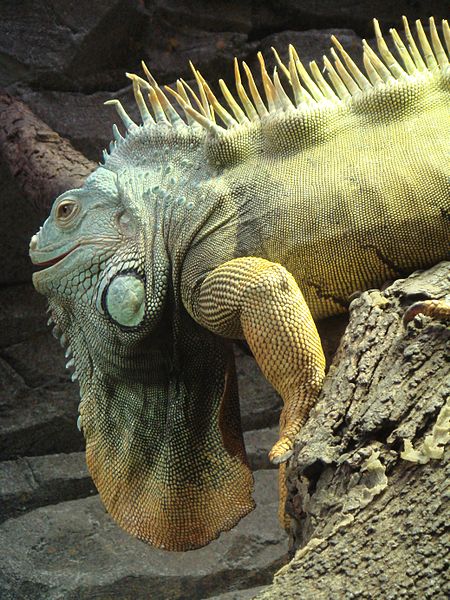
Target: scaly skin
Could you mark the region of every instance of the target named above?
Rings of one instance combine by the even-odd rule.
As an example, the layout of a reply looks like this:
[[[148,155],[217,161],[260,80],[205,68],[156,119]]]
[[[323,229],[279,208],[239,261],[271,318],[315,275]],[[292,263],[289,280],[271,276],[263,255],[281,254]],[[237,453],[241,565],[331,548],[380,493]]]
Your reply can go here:
[[[261,60],[266,106],[248,73],[251,102],[236,70],[239,105],[222,84],[227,109],[220,105],[198,72],[200,104],[194,109],[181,82],[175,95],[189,123],[179,117],[148,71],[149,83],[131,74],[143,125],[136,127],[118,102],[116,106],[127,130],[125,139],[114,129],[115,141],[110,153],[81,189],[68,191],[57,199],[47,222],[29,244],[32,261],[46,268],[33,276],[36,289],[48,297],[52,316],[68,347],[81,386],[80,423],[85,436],[88,467],[109,512],[127,531],[156,546],[176,551],[201,547],[232,526],[253,508],[252,480],[242,440],[235,372],[230,339],[246,339],[261,369],[284,399],[279,438],[269,456],[280,468],[280,517],[284,516],[284,463],[292,453],[295,438],[320,390],[324,375],[324,358],[314,321],[346,310],[350,295],[447,258],[450,240],[447,148],[449,136],[447,116],[449,67],[436,30],[431,21],[432,50],[420,25],[418,33],[422,57],[406,25],[409,51],[394,38],[405,68],[393,59],[377,29],[380,58],[365,47],[367,77],[355,69],[344,50],[328,68],[334,92],[314,64],[309,75],[292,49],[290,64],[279,66],[289,78],[294,104],[283,89],[277,74],[270,79]],[[148,91],[155,123],[141,92]],[[213,121],[212,110],[224,121],[225,129]],[[432,306],[429,312],[440,317],[446,310]]]

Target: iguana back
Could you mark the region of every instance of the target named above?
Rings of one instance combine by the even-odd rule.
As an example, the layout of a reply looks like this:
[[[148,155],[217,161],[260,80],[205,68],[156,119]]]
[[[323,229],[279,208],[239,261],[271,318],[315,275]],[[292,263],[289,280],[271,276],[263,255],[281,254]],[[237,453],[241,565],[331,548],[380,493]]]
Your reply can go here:
[[[276,68],[272,79],[267,73],[264,62],[260,57],[266,104],[261,98],[246,64],[252,100],[245,94],[236,65],[236,82],[242,109],[221,81],[227,107],[221,106],[200,74],[194,69],[201,97],[193,109],[183,84],[179,82],[177,100],[192,122],[190,133],[199,144],[189,159],[194,167],[180,174],[175,160],[172,178],[179,183],[160,187],[173,197],[184,192],[195,205],[187,230],[185,220],[179,236],[190,241],[189,265],[201,265],[197,278],[224,261],[241,256],[259,256],[284,265],[294,276],[316,320],[346,310],[351,293],[379,285],[388,280],[436,263],[450,255],[450,188],[448,150],[450,127],[448,111],[450,75],[447,57],[431,20],[431,47],[419,21],[417,27],[423,58],[404,18],[408,51],[394,30],[393,40],[402,61],[401,65],[388,50],[377,23],[375,28],[382,61],[364,41],[365,76],[335,39],[343,60],[333,51],[335,67],[324,57],[332,88],[313,62],[309,74],[291,46],[289,67],[278,60],[289,94],[283,88]],[[155,86],[162,101],[162,93],[150,75],[150,85],[133,75],[136,94],[141,86]],[[131,140],[118,155],[130,160]],[[114,169],[118,148],[105,162]],[[214,217],[204,219],[211,206],[216,206]],[[196,245],[195,239],[207,237],[207,244]],[[215,122],[214,113],[223,120],[224,128]]]
[[[226,189],[235,202],[236,226],[236,244],[234,256],[260,256],[283,265],[293,274],[315,318],[321,318],[345,310],[350,295],[356,291],[378,286],[388,280],[434,264],[448,256],[450,245],[450,204],[448,91],[440,80],[426,75],[414,83],[400,82],[387,91],[381,101],[375,96],[362,102],[354,101],[349,105],[318,108],[308,113],[308,120],[317,122],[317,130],[307,132],[294,145],[288,131],[300,132],[303,115],[276,114],[262,126],[263,143],[248,159],[220,174],[219,189]]]

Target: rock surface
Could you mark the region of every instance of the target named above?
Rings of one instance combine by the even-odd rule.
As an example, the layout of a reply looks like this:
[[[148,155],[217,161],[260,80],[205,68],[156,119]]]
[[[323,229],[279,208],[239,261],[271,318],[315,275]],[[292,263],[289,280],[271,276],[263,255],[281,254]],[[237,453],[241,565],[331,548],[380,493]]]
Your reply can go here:
[[[255,511],[242,520],[238,527],[221,535],[219,539],[202,549],[184,553],[169,553],[151,548],[126,534],[115,525],[103,508],[97,496],[65,502],[36,509],[23,516],[4,522],[0,527],[0,544],[10,549],[2,555],[0,567],[0,587],[3,599],[40,600],[82,600],[90,598],[120,598],[174,600],[179,598],[200,599],[225,591],[269,583],[274,571],[282,565],[286,558],[286,536],[277,523],[277,479],[275,471],[257,471],[255,496],[260,500]]]
[[[269,469],[276,468],[276,466],[269,462],[268,453],[277,440],[278,438],[278,425],[270,428],[258,429],[244,432],[244,440],[248,458],[251,466],[253,470],[264,469]]]
[[[83,440],[76,428],[77,408],[79,401],[78,387],[70,382],[70,376],[65,370],[64,354],[57,341],[53,339],[45,324],[45,303],[28,285],[5,288],[0,292],[1,311],[0,320],[4,323],[0,348],[0,404],[2,415],[0,426],[0,458],[4,460],[22,456],[31,456],[56,452],[69,452],[83,449]]]
[[[0,464],[0,487],[1,491],[0,522],[8,518],[18,516],[35,508],[87,496],[96,493],[95,487],[86,468],[84,452],[67,454],[54,454],[45,456],[25,457],[12,461],[6,461]]]
[[[18,3],[14,0],[4,0],[1,5],[0,34],[0,50],[2,57],[0,65],[0,81],[13,86],[27,84],[33,87],[43,87],[47,89],[91,90],[100,88],[113,89],[119,80],[125,83],[124,72],[130,64],[137,64],[142,50],[141,42],[146,25],[146,16],[140,0],[100,0],[94,3],[84,0],[73,3],[57,0],[39,5],[39,11],[32,0],[28,0]]]

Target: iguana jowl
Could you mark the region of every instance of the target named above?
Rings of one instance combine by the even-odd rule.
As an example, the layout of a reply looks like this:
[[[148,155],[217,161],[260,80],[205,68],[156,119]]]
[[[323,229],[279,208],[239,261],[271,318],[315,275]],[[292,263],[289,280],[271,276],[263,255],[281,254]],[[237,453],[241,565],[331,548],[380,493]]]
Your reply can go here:
[[[334,64],[325,58],[328,81],[314,62],[307,71],[292,47],[288,66],[281,64],[270,77],[260,56],[264,100],[245,64],[249,92],[244,89],[236,62],[237,100],[220,81],[227,108],[220,104],[197,70],[198,94],[180,80],[173,94],[186,115],[182,120],[147,70],[148,81],[130,75],[143,124],[137,127],[117,100],[116,107],[127,131],[124,138],[114,126],[115,140],[103,163],[81,187],[58,197],[45,224],[30,242],[32,262],[44,268],[32,277],[37,290],[48,297],[53,321],[66,344],[80,384],[80,421],[86,440],[87,463],[105,506],[122,528],[158,547],[179,551],[200,547],[234,525],[253,508],[252,481],[243,446],[231,339],[246,338],[264,374],[280,393],[285,403],[280,421],[280,439],[269,454],[273,462],[282,463],[291,455],[294,439],[319,393],[324,375],[324,359],[314,320],[345,311],[350,294],[447,258],[450,242],[448,163],[449,26],[444,21],[445,53],[432,19],[429,40],[418,21],[416,44],[405,19],[406,45],[391,31],[400,62],[391,54],[375,22],[379,56],[364,42],[364,75],[335,39]],[[152,115],[142,94],[147,92]]]

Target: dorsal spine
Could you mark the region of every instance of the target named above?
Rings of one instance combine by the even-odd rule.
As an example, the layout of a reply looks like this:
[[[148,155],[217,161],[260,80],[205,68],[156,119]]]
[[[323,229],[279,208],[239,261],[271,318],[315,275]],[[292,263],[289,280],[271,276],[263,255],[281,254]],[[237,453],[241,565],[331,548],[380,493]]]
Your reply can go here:
[[[378,54],[363,39],[363,60],[366,74],[361,71],[337,39],[333,35],[331,54],[334,64],[325,56],[323,65],[329,80],[325,78],[315,61],[311,62],[308,70],[301,61],[295,49],[290,45],[288,65],[284,64],[274,48],[277,65],[272,76],[268,73],[262,54],[258,54],[264,93],[263,98],[247,65],[243,63],[248,85],[249,94],[243,85],[238,61],[235,59],[235,80],[237,95],[241,103],[233,96],[223,80],[219,83],[225,102],[221,104],[199,71],[191,64],[198,89],[197,93],[182,79],[177,81],[176,90],[166,87],[184,113],[185,120],[181,118],[143,62],[143,69],[148,81],[134,74],[127,74],[132,81],[134,94],[142,119],[139,136],[149,131],[172,129],[186,135],[204,139],[206,153],[214,164],[231,165],[264,148],[281,149],[284,143],[290,151],[315,143],[339,130],[335,118],[344,111],[361,117],[370,123],[373,112],[379,120],[383,103],[390,106],[386,118],[400,118],[413,109],[412,104],[421,98],[421,86],[431,79],[439,77],[449,78],[450,31],[447,20],[442,22],[446,51],[442,44],[433,18],[430,18],[430,40],[426,35],[420,21],[416,21],[418,43],[414,40],[407,18],[403,17],[407,48],[394,28],[389,31],[400,60],[395,58],[386,43],[377,20],[374,23]],[[127,132],[136,136],[137,127],[118,100],[107,101],[114,104]],[[411,93],[403,94],[401,86],[409,86]],[[143,92],[147,93],[153,116],[148,107]],[[122,142],[116,131],[114,145]],[[295,138],[291,135],[296,126],[298,134]],[[286,81],[284,87],[280,77],[281,72]]]

